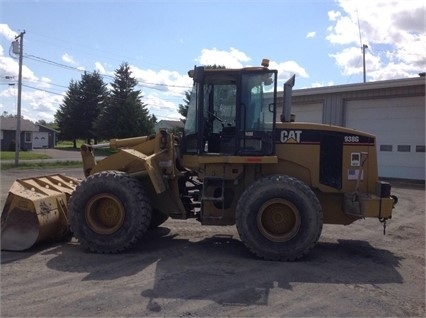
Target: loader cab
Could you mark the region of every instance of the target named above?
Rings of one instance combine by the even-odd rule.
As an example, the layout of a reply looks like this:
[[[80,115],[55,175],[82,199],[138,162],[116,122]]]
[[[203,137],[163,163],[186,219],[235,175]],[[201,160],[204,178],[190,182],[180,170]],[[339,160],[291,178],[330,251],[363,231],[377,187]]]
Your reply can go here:
[[[189,72],[194,81],[185,125],[181,154],[208,155],[239,155],[262,156],[270,155],[274,153],[273,133],[275,128],[276,108],[276,93],[277,71],[261,67],[237,69],[209,69],[202,67],[198,67]]]

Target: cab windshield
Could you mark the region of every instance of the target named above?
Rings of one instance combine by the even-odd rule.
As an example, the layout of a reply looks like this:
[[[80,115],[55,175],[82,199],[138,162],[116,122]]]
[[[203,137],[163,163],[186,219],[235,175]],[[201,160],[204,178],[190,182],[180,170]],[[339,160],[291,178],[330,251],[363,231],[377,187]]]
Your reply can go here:
[[[239,71],[232,70],[228,71],[207,72],[200,83],[195,83],[192,91],[184,130],[185,138],[185,147],[184,152],[189,153],[225,154],[240,155],[248,154],[253,155],[264,155],[273,153],[273,138],[272,133],[274,128],[276,92],[276,72],[263,69],[246,71],[243,69]]]

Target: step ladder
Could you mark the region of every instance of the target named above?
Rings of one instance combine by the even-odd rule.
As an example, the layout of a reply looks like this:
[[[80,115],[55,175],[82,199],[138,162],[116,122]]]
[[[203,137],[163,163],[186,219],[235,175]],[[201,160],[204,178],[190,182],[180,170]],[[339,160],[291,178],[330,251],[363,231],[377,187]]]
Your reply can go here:
[[[201,200],[202,206],[202,211],[205,202],[214,202],[216,209],[220,204],[222,212],[220,216],[214,216],[204,217],[207,219],[222,219],[224,214],[225,192],[225,179],[221,176],[210,176],[203,179],[203,187]],[[208,195],[208,193],[212,194],[213,190],[218,188],[222,189],[221,190],[221,195],[219,196]]]

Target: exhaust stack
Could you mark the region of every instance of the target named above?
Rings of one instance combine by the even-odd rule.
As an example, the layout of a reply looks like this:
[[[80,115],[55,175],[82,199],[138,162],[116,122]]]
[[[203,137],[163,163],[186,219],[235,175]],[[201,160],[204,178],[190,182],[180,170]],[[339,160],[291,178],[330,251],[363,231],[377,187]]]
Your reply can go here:
[[[292,89],[293,85],[294,87],[295,81],[295,75],[293,75],[288,81],[284,83],[283,100],[283,104],[282,113],[280,116],[281,122],[290,122],[294,121],[295,116],[291,114],[291,109]]]

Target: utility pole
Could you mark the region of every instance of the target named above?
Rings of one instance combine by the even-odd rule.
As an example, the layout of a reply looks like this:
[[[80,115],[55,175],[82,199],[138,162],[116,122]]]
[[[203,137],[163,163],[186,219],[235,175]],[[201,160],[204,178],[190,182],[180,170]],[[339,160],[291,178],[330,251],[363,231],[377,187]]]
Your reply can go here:
[[[17,123],[16,127],[15,148],[15,165],[17,166],[19,163],[20,140],[21,131],[20,127],[21,121],[21,103],[22,81],[22,75],[23,53],[23,41],[25,30],[15,37],[15,45],[19,38],[19,65],[18,86],[17,109]],[[17,54],[15,51],[16,46],[14,46],[14,53]]]
[[[365,49],[369,47],[368,46],[364,44],[362,45],[363,59],[363,82],[366,83],[366,73],[365,56]]]

